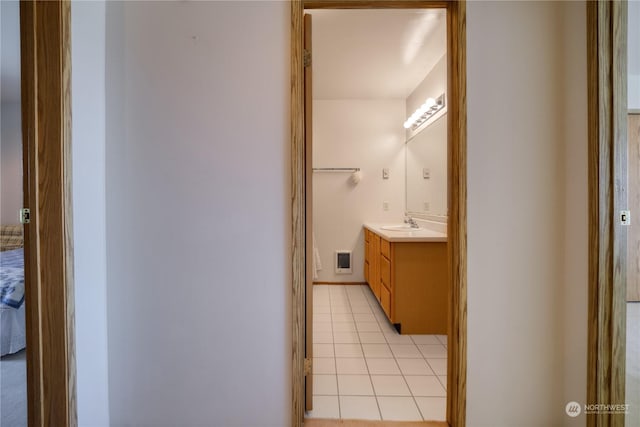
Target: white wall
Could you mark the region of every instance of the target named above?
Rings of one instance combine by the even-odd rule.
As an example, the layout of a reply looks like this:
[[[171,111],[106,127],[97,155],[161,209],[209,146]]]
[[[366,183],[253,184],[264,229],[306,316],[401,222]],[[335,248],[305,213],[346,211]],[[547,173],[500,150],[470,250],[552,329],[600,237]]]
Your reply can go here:
[[[72,118],[73,197],[74,253],[77,377],[78,423],[80,427],[109,427],[107,335],[106,299],[106,234],[105,211],[105,3],[101,1],[89,2],[73,2],[71,11],[72,65]]]
[[[362,179],[357,185],[351,184],[349,173],[313,173],[313,226],[323,268],[318,273],[317,281],[340,282],[364,282],[364,243],[363,222],[402,222],[405,205],[405,185],[404,130],[402,126],[405,114],[404,100],[315,100],[313,104],[313,167],[357,167],[361,169]],[[352,274],[335,274],[335,250],[352,250]],[[389,168],[389,179],[382,179],[382,168]],[[389,211],[382,210],[384,201],[389,202]]]
[[[2,103],[0,107],[0,125],[1,129],[0,142],[0,223],[3,225],[18,223],[18,211],[22,206],[23,202],[22,147],[21,114],[21,106],[19,102],[14,102],[10,103]]]
[[[640,0],[632,0],[628,2],[628,109],[640,110]]]
[[[108,2],[107,7],[107,104],[106,189],[110,420],[113,426],[284,426],[290,423],[291,391],[290,246],[289,35],[289,2]]]
[[[584,414],[572,421],[563,411],[568,400],[584,402],[586,397],[587,259],[587,208],[586,22],[584,2],[470,2],[467,7],[468,97],[468,345],[467,424],[471,426],[497,426],[584,425]]]

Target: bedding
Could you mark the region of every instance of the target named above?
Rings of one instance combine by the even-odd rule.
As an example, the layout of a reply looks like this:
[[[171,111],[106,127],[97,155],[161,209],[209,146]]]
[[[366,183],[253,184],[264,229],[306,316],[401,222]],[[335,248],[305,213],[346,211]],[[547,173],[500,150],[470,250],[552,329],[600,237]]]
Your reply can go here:
[[[23,249],[18,249],[10,250],[0,252],[0,355],[14,353],[25,347],[26,331],[25,326],[24,293],[24,264]]]

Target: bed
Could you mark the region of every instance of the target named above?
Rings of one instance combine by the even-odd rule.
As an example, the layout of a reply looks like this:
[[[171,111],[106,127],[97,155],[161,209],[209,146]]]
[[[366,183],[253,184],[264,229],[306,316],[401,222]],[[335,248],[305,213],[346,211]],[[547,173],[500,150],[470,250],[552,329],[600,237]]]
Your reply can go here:
[[[0,226],[0,355],[11,354],[19,351],[25,347],[26,335],[25,320],[24,285],[24,263],[22,229],[21,225]]]

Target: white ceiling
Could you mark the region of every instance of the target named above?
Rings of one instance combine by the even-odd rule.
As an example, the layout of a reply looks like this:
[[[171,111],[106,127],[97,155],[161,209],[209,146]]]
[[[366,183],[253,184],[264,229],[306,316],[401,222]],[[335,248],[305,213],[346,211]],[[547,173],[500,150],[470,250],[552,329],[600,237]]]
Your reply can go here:
[[[20,52],[19,29],[19,6],[18,1],[12,1],[2,0],[0,3],[0,39],[0,94],[1,102],[20,102]]]
[[[313,99],[343,99],[406,98],[424,78],[446,51],[446,22],[444,9],[401,10],[314,10],[307,12],[312,15]]]

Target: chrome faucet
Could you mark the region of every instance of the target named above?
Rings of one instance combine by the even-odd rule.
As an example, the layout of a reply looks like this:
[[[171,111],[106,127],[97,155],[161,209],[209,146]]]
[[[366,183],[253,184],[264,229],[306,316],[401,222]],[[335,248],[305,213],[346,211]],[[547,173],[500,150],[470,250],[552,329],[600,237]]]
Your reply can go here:
[[[419,226],[416,221],[412,217],[405,213],[405,216],[404,223],[408,224],[412,227],[410,228],[419,228]]]

